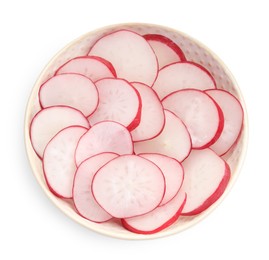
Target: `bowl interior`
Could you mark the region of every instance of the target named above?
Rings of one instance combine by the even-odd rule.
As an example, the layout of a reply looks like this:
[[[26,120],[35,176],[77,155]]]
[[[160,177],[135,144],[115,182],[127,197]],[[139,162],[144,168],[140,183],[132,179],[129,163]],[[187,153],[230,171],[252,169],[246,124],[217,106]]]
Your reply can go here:
[[[239,89],[233,77],[227,68],[218,57],[207,48],[197,41],[182,33],[172,29],[156,25],[144,24],[124,24],[122,25],[116,25],[100,29],[89,33],[72,42],[58,53],[49,63],[43,71],[36,82],[31,94],[26,111],[25,126],[25,135],[26,147],[30,163],[34,173],[40,185],[47,195],[54,203],[59,208],[67,215],[79,223],[90,229],[100,233],[114,237],[128,239],[140,239],[155,238],[173,234],[182,231],[198,222],[208,215],[223,199],[232,186],[239,173],[245,154],[247,142],[247,121],[245,105]],[[237,143],[224,157],[231,168],[232,174],[231,179],[225,192],[220,199],[204,212],[194,217],[180,217],[176,223],[168,228],[156,234],[150,235],[141,235],[130,232],[122,228],[117,221],[110,221],[103,224],[99,224],[88,221],[77,214],[71,201],[57,198],[50,192],[46,184],[43,174],[41,161],[36,155],[31,146],[29,135],[29,128],[31,120],[36,113],[40,110],[38,99],[38,91],[40,86],[44,81],[53,76],[58,67],[70,59],[79,56],[86,55],[94,42],[103,35],[119,29],[129,29],[143,35],[151,33],[156,34],[161,34],[171,39],[180,46],[188,60],[193,61],[200,64],[209,70],[215,79],[219,89],[225,89],[237,97],[240,101],[243,107],[245,113],[243,130]]]

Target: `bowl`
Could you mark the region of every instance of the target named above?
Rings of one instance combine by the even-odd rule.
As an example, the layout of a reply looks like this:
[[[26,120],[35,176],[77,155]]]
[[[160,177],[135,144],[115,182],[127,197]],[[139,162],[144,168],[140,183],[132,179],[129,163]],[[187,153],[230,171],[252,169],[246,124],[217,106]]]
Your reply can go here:
[[[90,32],[75,40],[65,47],[58,53],[51,60],[41,73],[34,86],[27,105],[25,120],[25,143],[28,156],[32,170],[38,182],[43,190],[52,202],[63,212],[69,217],[80,224],[93,231],[112,237],[124,239],[146,239],[159,238],[178,233],[194,225],[203,219],[213,211],[221,202],[233,186],[238,176],[246,153],[248,133],[248,128],[246,108],[241,92],[234,78],[231,73],[221,60],[209,49],[201,43],[182,32],[169,28],[158,25],[148,24],[133,23],[131,24],[123,24],[113,25]],[[224,193],[221,198],[205,211],[198,215],[190,217],[180,217],[177,222],[168,228],[156,234],[146,235],[132,233],[126,230],[116,221],[111,221],[101,224],[90,222],[77,214],[72,203],[68,200],[61,199],[52,194],[47,185],[43,174],[41,162],[32,147],[29,136],[29,128],[31,120],[36,113],[41,109],[38,100],[38,91],[41,84],[48,79],[53,76],[58,67],[70,59],[79,56],[86,55],[90,47],[97,39],[106,34],[120,29],[129,29],[140,34],[161,34],[169,38],[179,45],[185,54],[187,60],[193,61],[200,64],[209,70],[215,79],[218,88],[227,90],[238,98],[242,105],[244,112],[243,130],[235,146],[224,156],[231,169],[232,175],[229,183]]]

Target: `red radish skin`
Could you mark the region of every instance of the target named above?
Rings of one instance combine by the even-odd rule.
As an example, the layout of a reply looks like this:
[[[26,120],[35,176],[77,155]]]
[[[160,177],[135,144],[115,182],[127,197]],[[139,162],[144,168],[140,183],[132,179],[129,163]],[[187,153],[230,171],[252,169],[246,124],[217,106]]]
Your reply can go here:
[[[217,140],[221,134],[224,126],[224,117],[222,112],[220,108],[216,102],[208,95],[201,90],[193,89],[182,89],[184,90],[177,91],[169,95],[162,101],[164,108],[170,110],[182,120],[186,126],[190,134],[192,141],[192,149],[203,149],[207,148],[213,144]]]
[[[153,210],[159,205],[163,198],[165,191],[165,182],[163,174],[159,168],[155,164],[148,160],[135,155],[122,155],[112,160],[102,167],[95,175],[92,182],[92,191],[95,199],[100,206],[112,216],[118,218],[127,218],[145,214]]]
[[[150,86],[152,85],[156,78],[158,71],[158,64],[157,59],[153,50],[144,38],[140,35],[131,31],[127,30],[120,30],[108,34],[97,40],[97,41],[91,48],[88,55],[99,56],[111,62],[113,65],[119,78],[123,78],[130,82],[141,82]]]
[[[52,106],[62,105],[69,106],[75,108],[79,110],[87,117],[91,115],[95,111],[97,107],[99,98],[98,96],[98,92],[94,83],[88,78],[82,75],[73,73],[57,75],[51,78],[41,85],[39,92],[39,98],[41,107],[44,108]]]
[[[180,216],[186,202],[187,197],[185,192],[179,192],[171,201],[164,205],[158,207],[154,210],[144,215],[136,217],[130,218],[122,219],[122,223],[123,227],[130,231],[135,233],[148,235],[156,233],[161,231],[167,228],[176,222]]]
[[[185,55],[178,45],[175,43],[170,39],[162,35],[156,34],[148,34],[143,36],[151,46],[153,49],[157,57],[159,66],[160,69],[169,64],[176,62],[182,61],[186,61]]]
[[[55,74],[56,75],[67,73],[76,73],[81,74],[87,77],[93,81],[94,82],[103,78],[112,77],[117,77],[116,72],[112,64],[108,61],[100,57],[94,56],[79,56],[81,57],[76,57],[68,61],[60,67],[58,69]]]

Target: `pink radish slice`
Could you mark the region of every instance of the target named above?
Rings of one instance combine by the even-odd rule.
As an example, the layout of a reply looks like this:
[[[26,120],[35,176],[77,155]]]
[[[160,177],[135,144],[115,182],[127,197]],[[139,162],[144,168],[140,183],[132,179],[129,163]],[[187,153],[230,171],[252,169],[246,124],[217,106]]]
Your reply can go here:
[[[43,168],[46,180],[48,185],[50,189],[56,196],[64,198],[72,198],[72,189],[74,176],[76,171],[76,167],[74,157],[76,147],[77,143],[80,138],[87,130],[87,128],[76,126],[71,126],[62,130],[53,137],[46,147],[44,152],[43,163]]]
[[[82,136],[78,143],[75,156],[76,164],[79,165],[86,159],[94,155],[105,152],[111,152],[116,153],[121,155],[124,154],[133,154],[133,144],[130,133],[125,127],[120,124],[116,122],[108,121],[104,121],[95,125],[87,132]]]
[[[230,169],[227,163],[222,159],[214,152],[210,149],[205,149],[203,150],[193,150],[187,159],[183,163],[184,170],[185,176],[182,188],[187,194],[187,201],[183,210],[182,214],[187,215],[195,215],[200,213],[210,207],[214,202],[218,200],[225,190],[228,184],[230,177]]]
[[[81,74],[89,78],[90,79],[94,82],[100,79],[110,77],[115,77],[117,76],[114,68],[112,64],[104,59],[100,57],[92,56],[84,56],[80,57],[77,57],[73,59],[70,60],[64,64],[56,71],[55,75],[66,73],[76,73]]]
[[[34,149],[38,156],[42,159],[45,147],[52,138],[61,130],[69,126],[80,126],[84,127],[89,128],[89,123],[88,121],[81,112],[73,108],[66,106],[52,106],[54,107],[49,107],[42,110],[37,113],[32,120],[30,127],[30,138]]]
[[[111,62],[113,65],[119,78],[123,78],[130,82],[141,82],[150,86],[152,85],[157,75],[158,69],[158,64],[157,59],[154,52],[151,47],[143,37],[131,31],[125,30],[120,30],[106,35],[98,40],[89,51],[89,55],[99,56]]]
[[[166,190],[164,196],[164,197],[160,205],[163,205],[167,203],[175,197],[179,190],[182,184],[184,176],[184,172],[181,164],[176,160],[172,158],[159,154],[140,154],[138,155],[149,160],[156,164],[161,170],[163,172],[165,179]]]
[[[156,34],[148,34],[143,36],[151,46],[153,49],[155,53],[158,60],[159,68],[162,68],[167,65],[175,62],[184,61],[186,60],[185,56],[183,52],[177,44],[175,43],[170,39],[162,35]]]
[[[180,191],[171,201],[166,204],[162,206],[158,206],[157,208],[150,212],[144,215],[131,218],[122,219],[122,223],[123,227],[132,232],[140,234],[153,234],[159,232],[164,229],[170,226],[177,221],[180,216],[186,202],[186,193]]]
[[[134,143],[134,149],[136,154],[145,153],[157,153],[165,155],[176,159],[181,162],[187,157],[191,149],[191,139],[186,127],[178,117],[169,111],[164,110],[165,114],[165,125],[161,133],[156,137],[150,140],[139,142]]]
[[[165,190],[165,184],[164,177],[160,169],[155,164],[148,160],[135,155],[123,155],[112,160],[104,166],[95,174],[92,184],[92,191],[95,198],[99,205],[111,215],[117,218],[126,218],[144,214],[156,208],[160,203],[163,198]]]
[[[139,94],[132,85],[130,85],[126,80],[120,79],[107,78],[96,82],[96,84],[99,94],[99,103],[95,112],[88,118],[89,122],[93,125],[97,123],[105,120],[109,120],[117,122],[125,126],[130,130],[132,130],[137,127],[140,121],[141,113],[141,100]]]
[[[113,217],[110,215],[99,206],[95,200],[92,193],[91,186],[94,174],[104,165],[114,158],[118,157],[118,155],[113,153],[103,153],[94,156],[86,160],[81,164],[77,170],[74,180],[73,191],[73,200],[76,208],[79,214],[83,217],[87,219],[98,223],[103,222],[110,220]]]
[[[224,120],[222,111],[216,103],[210,96],[199,90],[193,89],[185,89],[180,91],[175,92],[169,95],[162,101],[164,108],[169,110],[176,114],[184,123],[189,131],[192,141],[192,147],[196,149],[201,149],[206,148],[213,144],[218,138],[223,130]]]
[[[131,84],[139,93],[141,100],[142,106],[140,123],[131,133],[133,141],[141,141],[151,139],[157,136],[162,130],[164,126],[165,121],[163,108],[161,103],[156,93],[148,86],[141,83],[135,82]]]
[[[168,95],[176,91],[188,88],[199,89],[199,90],[214,89],[216,88],[216,84],[214,79],[211,75],[205,68],[198,64],[191,62],[179,62],[168,65],[163,68],[159,71],[157,79],[154,83],[153,88],[157,93],[160,99],[162,99]]]
[[[43,108],[58,105],[64,105],[68,106],[73,107],[79,110],[86,116],[88,116],[94,112],[98,104],[98,93],[96,87],[92,81],[83,75],[77,74],[64,74],[55,76],[51,78],[47,81],[40,87],[39,94],[40,103]]]
[[[225,90],[217,90],[207,90],[206,93],[212,97],[217,103],[220,107],[223,113],[224,117],[224,127],[222,133],[218,139],[210,148],[214,151],[219,155],[223,155],[231,148],[238,138],[242,129],[243,123],[243,110],[241,105],[237,98]]]

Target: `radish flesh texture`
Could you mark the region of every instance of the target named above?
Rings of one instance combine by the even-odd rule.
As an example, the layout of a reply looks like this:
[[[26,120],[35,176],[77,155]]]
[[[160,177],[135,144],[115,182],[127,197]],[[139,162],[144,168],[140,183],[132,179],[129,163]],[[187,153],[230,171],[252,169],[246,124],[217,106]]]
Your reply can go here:
[[[167,203],[174,198],[180,189],[181,186],[184,178],[184,172],[181,164],[176,160],[172,158],[159,154],[139,154],[139,156],[149,160],[156,164],[161,170],[164,175],[165,179],[165,184],[166,188],[163,200],[160,204],[160,206],[165,204]]]
[[[135,155],[123,155],[114,159],[101,168],[95,175],[92,184],[92,189],[94,197],[101,207],[105,209],[111,215],[118,218],[126,218],[144,214],[156,208],[160,203],[163,198],[165,190],[165,182],[163,174],[159,168],[155,164],[148,160]]]
[[[74,157],[76,147],[79,139],[87,130],[86,128],[82,127],[75,126],[71,126],[64,129],[55,135],[45,148],[43,160],[43,168],[46,180],[49,187],[53,193],[59,197],[66,198],[72,198],[72,189],[74,176],[76,171],[76,167]]]
[[[193,89],[185,89],[173,93],[168,96],[162,101],[164,108],[169,110],[176,114],[185,124],[190,134],[192,142],[192,148],[199,149],[207,148],[217,140],[223,130],[224,120],[222,111],[213,99],[202,91]]]
[[[96,83],[99,95],[99,103],[96,110],[88,119],[91,124],[92,125],[105,120],[109,120],[114,121],[120,123],[126,127],[130,130],[134,129],[140,123],[141,111],[141,100],[139,94],[131,84],[124,80],[120,79],[113,79],[109,78],[107,79],[103,79],[97,82]]]
[[[70,60],[63,65],[56,71],[56,75],[60,74],[69,73],[77,73],[85,76],[90,79],[94,82],[100,79],[110,77],[115,77],[117,76],[114,68],[112,64],[104,59],[100,57],[90,56],[84,56],[80,57],[77,57],[73,59]]]
[[[65,106],[56,106],[52,107],[44,108],[36,114],[32,120],[30,127],[30,138],[34,149],[38,156],[42,159],[44,150],[49,141],[61,130],[69,126],[81,126],[89,129],[89,123],[88,121],[81,112],[73,108]]]
[[[214,79],[211,75],[205,68],[198,64],[191,62],[179,62],[168,65],[163,68],[159,71],[157,79],[154,83],[153,88],[157,93],[160,99],[162,99],[168,95],[176,91],[188,88],[192,88],[201,90],[212,89],[216,89],[216,84]]]
[[[158,64],[157,59],[154,52],[151,47],[143,37],[138,34],[131,31],[125,30],[118,30],[120,31],[113,32],[99,39],[92,47],[89,52],[89,55],[99,56],[111,62],[113,65],[119,78],[123,78],[130,82],[141,82],[150,86],[152,85],[157,75],[158,69]]]
[[[164,229],[170,226],[177,221],[180,216],[186,202],[186,193],[180,191],[171,201],[166,204],[162,206],[158,206],[157,208],[150,212],[144,215],[131,218],[122,219],[122,225],[128,230],[140,234],[153,234],[159,232]]]
[[[187,215],[195,215],[200,213],[210,207],[214,202],[218,200],[225,190],[228,184],[230,177],[230,169],[227,163],[214,152],[210,149],[205,149],[203,150],[193,150],[187,159],[183,163],[184,170],[185,172],[185,176],[182,188],[187,194],[187,201],[184,207],[182,214]]]
[[[75,108],[79,110],[87,117],[94,112],[98,104],[98,93],[96,87],[92,81],[86,77],[82,75],[78,74],[74,74],[64,74],[55,76],[51,78],[43,84],[40,88],[39,95],[40,103],[43,108],[52,106],[61,105],[69,106]]]
[[[181,162],[187,157],[191,149],[191,141],[189,133],[186,127],[183,123],[178,117],[168,110],[164,110],[165,114],[165,125],[161,133],[156,137],[150,140],[139,142],[134,143],[134,150],[136,154],[145,153],[157,153],[165,155],[173,158]]]
[[[77,170],[74,180],[73,191],[73,199],[75,206],[77,210],[80,215],[87,219],[98,223],[103,222],[110,220],[112,216],[102,209],[99,205],[95,200],[92,193],[91,187],[94,174],[104,165],[114,158],[118,157],[118,155],[113,153],[104,153],[93,156],[87,159],[81,164]]]
[[[133,154],[133,144],[130,133],[125,127],[118,123],[110,121],[104,121],[95,125],[84,134],[79,141],[77,145],[75,156],[76,164],[79,165],[86,159],[94,155],[105,152],[111,152],[116,153],[121,155],[124,154]]]

